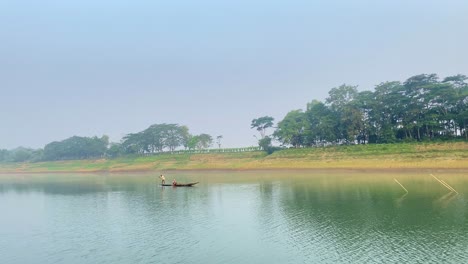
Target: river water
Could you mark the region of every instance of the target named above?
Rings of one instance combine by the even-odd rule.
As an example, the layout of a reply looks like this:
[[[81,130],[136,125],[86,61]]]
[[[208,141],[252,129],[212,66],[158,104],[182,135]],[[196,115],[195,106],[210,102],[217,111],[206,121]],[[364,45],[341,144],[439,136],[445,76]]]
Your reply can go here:
[[[156,174],[128,174],[76,175],[72,174],[34,175],[0,175],[0,263],[246,263],[468,263],[468,177],[466,173],[426,171],[411,172],[289,171],[249,171],[242,172],[166,172],[166,178],[169,183],[174,177],[179,182],[201,182],[193,187],[161,187]],[[451,191],[429,174],[445,182],[456,191]],[[395,178],[407,189],[408,193],[396,183]]]

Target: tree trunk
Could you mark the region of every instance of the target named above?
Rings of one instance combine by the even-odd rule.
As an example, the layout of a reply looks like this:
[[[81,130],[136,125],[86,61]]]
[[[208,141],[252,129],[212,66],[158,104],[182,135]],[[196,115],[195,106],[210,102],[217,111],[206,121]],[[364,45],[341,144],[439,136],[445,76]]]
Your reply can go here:
[[[468,132],[466,127],[466,123],[464,121],[464,127],[465,139],[468,140]]]

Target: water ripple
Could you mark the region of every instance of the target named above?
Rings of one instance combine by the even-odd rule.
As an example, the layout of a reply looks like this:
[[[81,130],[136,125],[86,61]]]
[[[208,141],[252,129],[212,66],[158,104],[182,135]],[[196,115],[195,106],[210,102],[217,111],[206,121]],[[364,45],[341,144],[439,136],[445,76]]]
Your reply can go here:
[[[208,177],[196,188],[162,188],[140,178],[99,180],[88,177],[101,185],[95,187],[87,183],[86,192],[77,192],[78,188],[54,184],[44,189],[45,182],[29,191],[22,189],[21,193],[7,190],[0,195],[0,211],[5,212],[0,219],[0,253],[2,263],[232,263],[467,263],[468,237],[468,205],[463,194],[468,182],[462,178],[449,178],[461,195],[448,194],[438,186],[432,187],[431,181],[414,177],[408,179],[398,176],[412,192],[401,198],[401,191],[387,186],[393,177],[379,181],[367,181],[360,178],[347,178],[345,186],[341,178],[326,175],[311,179],[310,175],[282,178],[257,177],[253,179],[236,175],[228,177],[241,177],[223,183],[218,177],[211,184]],[[38,192],[41,187],[46,191]]]

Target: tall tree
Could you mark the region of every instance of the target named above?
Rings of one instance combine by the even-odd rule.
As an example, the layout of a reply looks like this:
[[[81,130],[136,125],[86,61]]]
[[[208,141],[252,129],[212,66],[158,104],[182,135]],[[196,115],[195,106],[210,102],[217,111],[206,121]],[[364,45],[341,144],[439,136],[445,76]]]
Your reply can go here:
[[[269,116],[264,116],[252,120],[251,125],[251,129],[255,128],[256,130],[260,132],[261,138],[264,138],[266,135],[266,129],[272,127],[273,125],[274,118]]]
[[[213,140],[211,136],[207,134],[202,134],[198,135],[198,148],[200,149],[204,149],[209,148],[212,144]]]
[[[329,96],[330,97],[326,98],[326,103],[335,111],[339,111],[346,107],[350,102],[354,100],[357,95],[358,95],[357,86],[353,86],[344,84],[340,86],[333,88],[329,91]]]
[[[311,145],[322,145],[331,142],[335,141],[337,138],[335,131],[336,123],[336,118],[332,110],[323,103],[319,101],[315,100],[307,104],[307,109],[305,114],[307,119],[308,125],[306,131],[307,144]]]
[[[282,144],[287,145],[292,145],[293,147],[297,147],[304,146],[306,142],[305,139],[305,132],[308,125],[305,113],[301,110],[293,110],[288,113],[283,120],[278,123],[278,127],[274,133],[274,135]]]
[[[43,153],[44,159],[49,160],[83,159],[103,157],[107,149],[109,143],[107,135],[100,138],[96,137],[82,137],[74,136],[69,138],[62,141],[56,142],[52,142],[46,145]]]
[[[443,81],[443,83],[447,83],[451,84],[454,89],[455,93],[454,107],[451,110],[455,123],[458,127],[461,135],[465,135],[465,139],[468,139],[468,133],[467,129],[468,121],[468,77],[464,75],[458,74],[458,75],[446,77]]]
[[[360,121],[353,124],[357,134],[356,138],[359,143],[368,143],[371,134],[375,134],[375,124],[371,118],[371,116],[375,107],[375,96],[373,92],[369,91],[363,91],[358,93],[353,103],[354,109],[354,114],[360,116],[355,119]]]
[[[438,78],[436,74],[419,74],[421,75],[416,75],[409,78],[404,82],[404,103],[403,107],[404,113],[402,116],[403,120],[403,124],[406,129],[406,132],[409,137],[419,140],[423,137],[421,131],[424,125],[424,116],[429,110],[428,94],[430,89],[433,85],[438,83]]]
[[[191,136],[189,132],[189,128],[186,126],[181,126],[180,129],[182,140],[182,145],[186,150],[188,147],[188,143]]]
[[[358,137],[361,118],[359,114],[360,112],[356,105],[352,104],[353,101],[356,97],[358,95],[357,86],[352,86],[344,84],[343,85],[330,89],[329,96],[326,100],[326,102],[330,107],[336,117],[335,121],[337,121],[335,129],[337,138],[340,142],[352,142]]]
[[[171,151],[173,151],[178,147],[182,145],[184,139],[184,135],[185,129],[181,128],[179,125],[175,124],[165,124],[163,128],[163,132],[164,142],[165,146]]]
[[[375,143],[389,143],[397,141],[395,135],[398,128],[397,123],[400,119],[401,115],[401,106],[400,104],[403,100],[403,92],[403,85],[399,82],[394,81],[392,82],[385,82],[381,83],[375,87],[374,96],[374,101],[370,116],[370,118],[375,130],[375,135],[370,136],[370,142]]]
[[[140,132],[138,133],[130,133],[123,137],[122,143],[121,145],[124,152],[124,153],[131,154],[141,154],[146,152],[144,151],[149,151],[149,150],[148,146],[150,141],[148,138],[150,137],[149,133],[146,133]]]
[[[196,136],[190,136],[188,141],[187,142],[187,146],[189,150],[193,150],[197,148],[199,144],[199,136],[195,135]]]
[[[124,155],[122,145],[121,143],[111,143],[107,151],[106,152],[106,156],[114,158],[122,155],[123,153]]]
[[[218,148],[221,148],[221,139],[224,137],[222,135],[218,135],[216,138],[216,142],[218,146]]]
[[[272,143],[272,138],[268,136],[265,136],[265,137],[259,140],[259,147],[263,150],[270,154],[273,152]]]
[[[31,149],[20,147],[17,148],[11,151],[11,160],[14,162],[25,162],[29,160],[31,158],[33,154],[33,150]]]

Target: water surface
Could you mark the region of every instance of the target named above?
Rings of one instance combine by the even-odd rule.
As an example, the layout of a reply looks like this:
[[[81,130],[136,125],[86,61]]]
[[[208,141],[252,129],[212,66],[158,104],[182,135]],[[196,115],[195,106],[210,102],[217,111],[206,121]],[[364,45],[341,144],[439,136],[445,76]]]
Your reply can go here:
[[[468,205],[465,197],[468,193],[468,176],[462,173],[429,172],[395,173],[331,171],[272,171],[266,172],[173,172],[165,174],[168,182],[175,178],[180,182],[200,181],[197,186],[190,188],[159,187],[156,174],[79,175],[67,174],[41,175],[0,175],[0,263],[7,263],[412,263],[468,263]],[[448,189],[431,177],[431,173],[452,186],[459,194]],[[409,192],[405,192],[393,179],[399,180]]]

